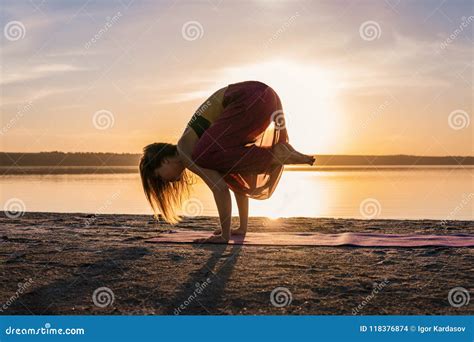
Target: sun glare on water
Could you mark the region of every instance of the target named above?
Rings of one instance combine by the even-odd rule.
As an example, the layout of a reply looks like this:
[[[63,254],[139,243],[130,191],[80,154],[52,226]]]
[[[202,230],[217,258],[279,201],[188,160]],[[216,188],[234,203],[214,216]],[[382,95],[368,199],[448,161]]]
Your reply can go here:
[[[312,65],[297,64],[290,61],[279,60],[238,67],[226,68],[222,77],[228,83],[233,83],[245,80],[259,80],[271,86],[280,96],[285,114],[287,127],[291,144],[299,150],[305,153],[330,153],[337,144],[334,133],[341,126],[340,114],[336,102],[336,86],[331,73]]]

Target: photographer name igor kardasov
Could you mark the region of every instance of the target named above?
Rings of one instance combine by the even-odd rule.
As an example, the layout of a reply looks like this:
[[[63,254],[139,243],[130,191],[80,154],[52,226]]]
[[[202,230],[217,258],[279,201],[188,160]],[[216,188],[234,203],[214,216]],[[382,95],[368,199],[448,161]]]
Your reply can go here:
[[[450,333],[461,332],[465,332],[466,328],[465,326],[448,326],[450,325],[444,326],[435,325],[433,326],[418,326],[418,327],[417,331],[421,333],[434,332],[440,332],[444,333],[446,332]]]
[[[429,333],[462,333],[466,331],[466,326],[452,326],[448,325],[444,326],[440,325],[426,326],[417,325],[419,326],[411,325],[412,326],[404,325],[371,325],[367,326],[363,325],[359,327],[359,331],[363,333],[370,333],[374,332],[379,333],[395,333],[408,332]]]

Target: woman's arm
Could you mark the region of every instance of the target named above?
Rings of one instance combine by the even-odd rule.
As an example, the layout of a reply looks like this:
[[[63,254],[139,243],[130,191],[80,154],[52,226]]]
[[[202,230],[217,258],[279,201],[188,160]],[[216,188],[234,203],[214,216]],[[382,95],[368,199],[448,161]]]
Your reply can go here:
[[[209,187],[213,193],[214,199],[218,210],[221,228],[221,235],[213,235],[206,239],[197,240],[196,242],[214,242],[218,243],[223,242],[228,242],[230,238],[232,203],[231,202],[230,190],[219,173],[213,170],[205,169],[199,167],[194,164],[188,169],[200,176]]]
[[[230,237],[231,217],[231,213],[232,207],[231,202],[230,191],[228,187],[220,173],[214,170],[202,168],[195,164],[190,156],[192,152],[192,146],[181,140],[178,144],[178,152],[186,168],[201,177],[211,190],[213,193],[219,215],[221,227],[221,235],[214,235],[209,238],[198,241],[196,242],[228,242]]]
[[[214,197],[218,210],[220,220],[221,228],[221,235],[212,235],[210,238],[204,239],[200,242],[220,242],[219,240],[223,239],[226,242],[228,242],[230,238],[231,222],[231,213],[232,209],[231,198],[229,188],[224,191],[213,191]],[[214,239],[216,241],[210,241]]]
[[[221,234],[212,236],[208,239],[204,239],[200,242],[228,242],[230,236],[231,214],[232,207],[230,193],[229,189],[222,176],[217,171],[200,167],[195,164],[191,157],[194,148],[199,139],[198,135],[191,127],[187,126],[177,144],[178,152],[186,168],[201,177],[209,187],[213,193],[219,215],[221,227]],[[212,121],[222,112],[223,108],[222,103],[226,87],[220,89],[213,94],[200,106],[195,115],[200,115]]]

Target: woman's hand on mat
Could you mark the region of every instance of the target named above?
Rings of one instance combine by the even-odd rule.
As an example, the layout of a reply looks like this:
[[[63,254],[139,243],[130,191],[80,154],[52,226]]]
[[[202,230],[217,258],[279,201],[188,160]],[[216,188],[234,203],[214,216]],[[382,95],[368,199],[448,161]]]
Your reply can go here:
[[[231,235],[245,235],[247,231],[247,228],[240,227],[231,230]],[[221,235],[222,231],[221,229],[218,229],[213,232],[213,235]]]
[[[228,243],[228,239],[225,239],[222,235],[218,234],[220,235],[211,235],[210,237],[206,238],[202,238],[194,240],[194,242],[199,243],[209,243],[226,244]]]

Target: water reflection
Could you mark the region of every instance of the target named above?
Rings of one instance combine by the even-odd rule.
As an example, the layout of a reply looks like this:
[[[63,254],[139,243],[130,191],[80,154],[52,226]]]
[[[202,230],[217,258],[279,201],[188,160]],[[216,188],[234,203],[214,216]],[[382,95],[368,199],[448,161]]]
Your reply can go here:
[[[403,218],[462,219],[473,220],[474,190],[473,184],[474,168],[421,168],[413,170],[393,170],[347,171],[285,171],[272,198],[263,201],[251,200],[250,216],[266,216],[271,218],[296,216],[319,217],[364,218],[360,210],[360,204],[367,198],[376,199],[381,206],[377,218]],[[0,177],[1,195],[2,204],[12,197],[21,199],[25,203],[26,211],[113,213],[152,214],[142,192],[139,176],[135,174],[91,174],[87,175],[24,175]],[[212,193],[203,182],[198,181],[193,188],[192,196],[202,203],[201,215],[217,215]],[[234,215],[238,215],[234,199]]]

